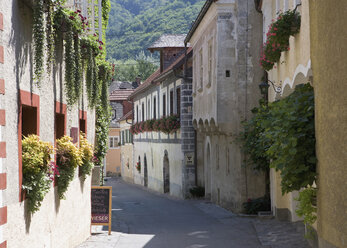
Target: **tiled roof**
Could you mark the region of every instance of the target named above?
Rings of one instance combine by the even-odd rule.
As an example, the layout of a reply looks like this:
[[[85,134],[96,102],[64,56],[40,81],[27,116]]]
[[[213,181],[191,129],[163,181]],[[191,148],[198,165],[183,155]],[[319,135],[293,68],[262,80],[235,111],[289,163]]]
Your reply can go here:
[[[176,47],[184,47],[184,40],[186,36],[185,34],[174,35],[170,34],[167,34],[163,35],[148,48],[149,49],[161,48]]]
[[[154,79],[160,75],[160,68],[157,70],[142,83],[136,90],[129,95],[129,98],[132,98],[137,94],[141,92],[147,88],[151,85]]]
[[[127,100],[127,99],[134,91],[134,89],[117,89],[115,90],[111,93],[109,99],[110,97],[110,101],[118,101]]]
[[[118,120],[118,122],[129,119],[133,119],[133,110],[131,110]]]

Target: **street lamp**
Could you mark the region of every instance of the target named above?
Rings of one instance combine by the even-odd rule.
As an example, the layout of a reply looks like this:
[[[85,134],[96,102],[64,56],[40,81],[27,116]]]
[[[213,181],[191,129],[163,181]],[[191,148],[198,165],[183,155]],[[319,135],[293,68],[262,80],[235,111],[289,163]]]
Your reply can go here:
[[[259,85],[260,91],[262,95],[263,95],[265,100],[267,100],[268,96],[268,89],[270,85],[267,83],[270,82],[273,88],[276,93],[280,93],[282,92],[282,88],[281,85],[276,85],[271,81],[267,79],[263,80]]]

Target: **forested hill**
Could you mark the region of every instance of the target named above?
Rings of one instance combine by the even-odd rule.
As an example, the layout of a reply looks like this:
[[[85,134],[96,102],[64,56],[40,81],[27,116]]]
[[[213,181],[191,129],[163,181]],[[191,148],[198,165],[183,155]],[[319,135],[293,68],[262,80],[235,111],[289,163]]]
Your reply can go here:
[[[184,34],[188,32],[192,22],[194,21],[205,1],[203,0],[111,0],[111,9],[108,28],[106,33],[107,37],[107,54],[109,59],[118,60],[122,60],[133,59],[150,45],[162,34]]]

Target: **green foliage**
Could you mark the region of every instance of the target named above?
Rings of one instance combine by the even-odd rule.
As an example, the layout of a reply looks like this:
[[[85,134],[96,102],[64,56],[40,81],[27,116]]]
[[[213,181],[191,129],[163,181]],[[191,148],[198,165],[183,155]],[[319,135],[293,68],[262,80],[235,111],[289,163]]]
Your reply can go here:
[[[73,180],[74,176],[75,169],[83,163],[82,158],[80,151],[72,142],[72,138],[68,136],[64,136],[56,141],[57,146],[56,150],[57,164],[60,174],[56,175],[56,180],[58,188],[58,194],[60,199],[65,199],[65,194],[71,181]]]
[[[158,66],[156,63],[143,59],[136,60],[130,59],[132,60],[121,61],[119,60],[114,62],[115,66],[114,80],[119,81],[126,81],[131,82],[135,81],[136,77],[140,76],[144,81],[146,79],[157,70]]]
[[[194,21],[205,1],[201,0],[173,0],[175,1],[167,0],[111,0],[112,10],[111,8],[109,23],[107,31],[107,54],[108,58],[112,58],[118,60],[125,60],[135,58],[135,56],[148,47],[164,33],[177,34],[186,34],[190,29],[192,21]]]
[[[261,102],[259,107],[252,109],[253,118],[246,122],[243,122],[244,128],[244,132],[241,133],[241,137],[243,144],[243,148],[249,156],[249,160],[251,164],[255,166],[254,168],[258,170],[266,171],[270,170],[269,169],[270,160],[266,154],[266,152],[269,148],[270,144],[270,140],[265,135],[265,127],[263,123],[265,119],[266,120],[269,113],[269,109],[267,105],[263,102]]]
[[[90,175],[92,170],[94,166],[93,161],[92,163],[93,157],[93,147],[88,141],[85,136],[85,134],[81,132],[80,135],[80,149],[79,147],[81,157],[82,159],[82,163],[79,168],[80,175],[84,178],[82,179],[86,179],[87,175]]]
[[[42,79],[44,60],[44,44],[45,40],[44,19],[44,0],[37,0],[35,6],[34,4],[33,19],[33,28],[34,50],[34,72],[35,78],[34,78],[38,85],[39,85],[39,83]]]
[[[256,164],[258,168],[264,169],[269,161],[270,167],[280,171],[282,179],[281,184],[283,194],[306,187],[313,184],[316,178],[315,132],[314,121],[314,97],[313,88],[308,84],[297,86],[292,94],[281,100],[271,103],[267,106],[263,105],[253,110],[254,116],[251,120],[245,123],[245,132],[242,134],[244,142],[244,148],[249,154],[252,161]]]
[[[298,33],[300,29],[301,22],[301,18],[299,14],[294,10],[289,10],[283,13],[280,13],[276,21],[269,26],[269,30],[267,34],[267,40],[263,48],[263,52],[260,60],[260,64],[264,69],[268,71],[272,69],[275,63],[279,61],[282,51],[289,51],[289,37],[294,35]]]
[[[44,61],[44,46],[46,40],[46,47],[47,59],[46,64],[48,73],[50,73],[53,59],[55,44],[59,42],[62,37],[64,41],[65,81],[65,91],[67,98],[67,102],[70,106],[78,102],[82,92],[83,74],[84,72],[82,62],[86,65],[86,80],[89,103],[90,107],[94,107],[102,89],[105,95],[106,89],[111,78],[112,68],[104,66],[106,54],[104,43],[98,40],[96,34],[87,36],[84,32],[88,27],[88,21],[82,15],[80,10],[75,11],[63,7],[64,0],[40,0],[35,3],[34,10],[34,23],[33,27],[35,52],[34,57],[34,68],[35,80],[39,82],[44,71],[43,67]],[[102,0],[103,31],[105,32],[108,20],[108,15],[110,8],[110,4],[109,0]],[[99,66],[104,68],[101,75],[98,72]]]
[[[189,190],[191,195],[194,197],[200,198],[205,196],[205,188],[200,186],[195,186],[197,187],[194,187],[190,189]]]
[[[23,176],[23,180],[22,187],[26,194],[25,194],[27,201],[28,207],[28,211],[31,213],[38,211],[45,196],[49,190],[52,181],[50,177],[51,170],[50,165],[51,154],[53,154],[53,148],[48,142],[44,142],[40,140],[38,136],[34,135],[30,135],[22,140],[22,154]]]
[[[309,84],[297,86],[292,94],[282,100],[272,103],[269,107],[269,117],[266,122],[266,136],[271,139],[271,145],[266,153],[271,160],[270,167],[275,168],[281,171],[282,182],[281,184],[283,193],[294,191],[313,184],[316,178],[316,165],[315,142],[314,109],[314,94],[313,89]]]
[[[109,127],[111,116],[111,108],[108,104],[107,108],[103,108],[102,104],[99,101],[99,103],[96,107],[96,117],[97,115],[95,128],[96,130],[96,141],[95,152],[94,156],[95,156],[94,160],[96,165],[102,166],[102,162],[107,152],[108,146],[108,137]]]
[[[250,214],[255,215],[253,214],[258,214],[259,211],[270,211],[271,209],[270,195],[266,195],[264,196],[259,198],[253,199],[248,199],[247,202],[243,203],[245,214]]]
[[[317,193],[317,189],[312,187],[309,187],[303,190],[304,191],[299,192],[299,197],[295,200],[299,201],[299,205],[297,210],[296,211],[299,217],[304,217],[304,223],[307,224],[311,225],[315,223],[317,218],[316,212],[317,213],[316,201]]]

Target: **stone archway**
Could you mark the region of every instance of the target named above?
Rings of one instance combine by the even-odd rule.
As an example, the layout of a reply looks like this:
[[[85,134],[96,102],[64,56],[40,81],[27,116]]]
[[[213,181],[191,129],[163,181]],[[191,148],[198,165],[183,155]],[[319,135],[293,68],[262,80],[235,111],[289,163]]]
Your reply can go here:
[[[144,186],[147,187],[148,187],[148,172],[147,161],[146,154],[144,154]]]
[[[168,156],[168,152],[166,151],[164,152],[163,165],[163,181],[164,193],[170,193],[170,168]]]

